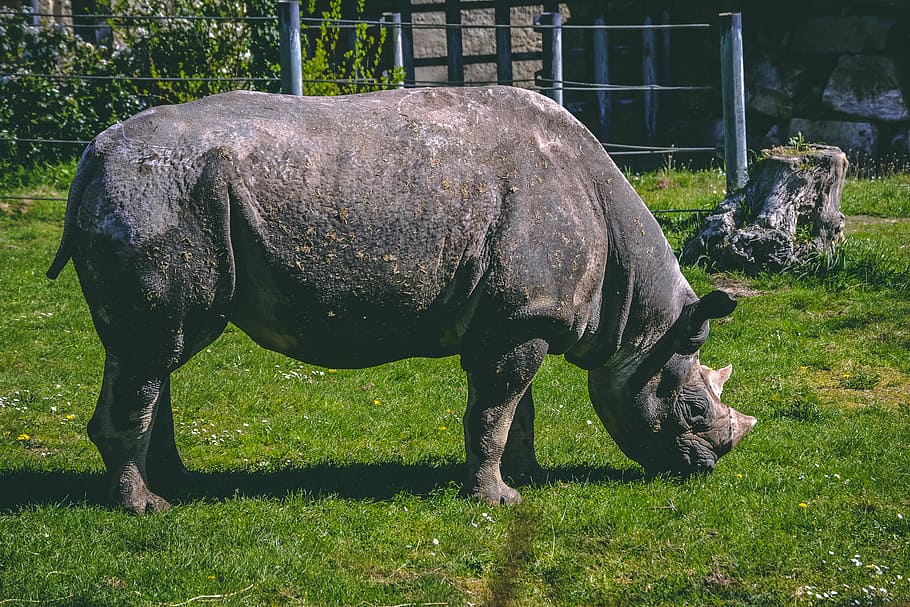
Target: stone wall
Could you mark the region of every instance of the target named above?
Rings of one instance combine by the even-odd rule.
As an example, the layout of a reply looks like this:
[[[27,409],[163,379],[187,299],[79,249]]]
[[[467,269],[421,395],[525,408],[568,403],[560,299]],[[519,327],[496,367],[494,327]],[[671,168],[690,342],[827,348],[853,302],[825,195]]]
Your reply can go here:
[[[845,150],[854,162],[868,159],[910,155],[908,144],[910,123],[910,2],[871,0],[849,2],[808,2],[799,10],[786,12],[786,19],[772,13],[780,6],[744,11],[744,49],[746,64],[748,127],[753,148],[784,142],[801,134],[804,141],[835,145]]]

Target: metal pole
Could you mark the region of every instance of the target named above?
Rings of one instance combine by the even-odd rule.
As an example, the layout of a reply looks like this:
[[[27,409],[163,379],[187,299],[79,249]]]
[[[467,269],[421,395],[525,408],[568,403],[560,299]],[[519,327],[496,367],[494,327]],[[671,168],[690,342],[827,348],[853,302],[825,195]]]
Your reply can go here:
[[[415,83],[415,74],[414,55],[413,32],[412,24],[413,20],[413,15],[411,5],[411,0],[398,0],[397,4],[402,21],[402,41],[403,63],[405,70],[405,87],[413,87]]]
[[[742,20],[741,13],[721,13],[720,17],[721,35],[721,80],[723,103],[724,137],[724,154],[726,173],[726,185],[728,194],[744,187],[748,179],[747,166],[744,81],[743,69]]]
[[[279,0],[278,3],[281,87],[281,93],[302,96],[302,62],[301,51],[299,5],[298,0]]]
[[[39,0],[32,0],[31,4],[32,8],[32,25],[36,27],[40,26],[40,18],[38,15],[40,12],[40,5]]]
[[[401,13],[393,13],[388,16],[388,21],[391,25],[392,33],[393,66],[403,73],[404,67],[404,56],[401,21]],[[398,88],[404,88],[404,80],[398,81]]]
[[[545,94],[563,106],[563,72],[562,55],[561,14],[557,12],[548,12],[540,15],[536,18],[537,31],[542,34],[543,67],[541,75],[543,87],[546,89]]]

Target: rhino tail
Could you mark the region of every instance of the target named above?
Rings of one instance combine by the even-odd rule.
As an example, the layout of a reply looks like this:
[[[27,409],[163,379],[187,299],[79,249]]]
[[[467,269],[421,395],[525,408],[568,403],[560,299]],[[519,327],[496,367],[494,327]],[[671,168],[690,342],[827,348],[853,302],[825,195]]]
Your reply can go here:
[[[74,178],[69,189],[63,229],[63,234],[54,259],[46,273],[48,279],[56,279],[59,274],[68,262],[72,255],[72,236],[73,228],[85,189],[86,185],[95,166],[94,141],[88,145],[83,153]]]

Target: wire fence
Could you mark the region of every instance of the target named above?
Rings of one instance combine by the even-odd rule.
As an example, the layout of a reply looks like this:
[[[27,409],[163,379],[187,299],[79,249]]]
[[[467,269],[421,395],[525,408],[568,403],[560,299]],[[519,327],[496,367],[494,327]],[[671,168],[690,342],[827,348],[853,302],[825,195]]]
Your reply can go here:
[[[304,33],[326,27],[347,30],[366,27],[383,28],[392,35],[400,35],[402,31],[435,30],[445,35],[466,30],[493,30],[498,35],[517,30],[535,30],[546,36],[558,27],[560,31],[577,31],[584,35],[610,32],[657,33],[666,36],[672,31],[708,31],[713,26],[704,23],[588,24],[567,24],[556,26],[537,23],[464,23],[447,20],[441,24],[411,20],[367,19],[321,18],[308,16],[300,18]],[[65,13],[0,10],[0,17],[20,17],[24,19],[51,19],[59,22],[57,27],[90,29],[100,27],[136,28],[148,23],[176,22],[211,23],[215,28],[225,23],[250,24],[261,26],[278,25],[278,15],[214,16],[174,14],[170,15]],[[149,74],[104,74],[0,71],[0,82],[27,79],[55,82],[64,81],[154,83],[223,83],[254,87],[267,84],[273,86],[282,79],[274,76],[231,75],[203,76],[194,75],[164,76]],[[637,94],[648,95],[682,93],[714,93],[716,87],[700,84],[662,84],[654,82],[619,84],[558,78],[542,78],[539,74],[534,78],[509,78],[510,84],[533,89],[546,94],[558,89],[562,92],[599,96],[617,94]],[[638,145],[604,140],[600,142],[612,157],[665,157],[682,154],[715,156],[717,152],[716,146],[696,145]],[[382,83],[369,79],[303,79],[308,84],[362,85],[374,87],[413,86],[484,86],[502,83],[502,78],[465,80],[415,78],[405,83]],[[74,147],[87,145],[89,141],[84,139],[19,136],[15,133],[0,133],[0,142],[17,145]],[[502,60],[498,54],[459,57],[460,63],[494,63]],[[519,60],[545,60],[541,51],[514,53]],[[447,64],[442,58],[419,57],[416,62],[426,66]],[[704,213],[705,209],[665,209],[655,213]],[[34,197],[1,196],[8,199],[23,198],[38,200]],[[414,70],[413,48],[410,59]],[[445,58],[451,66],[451,54]],[[41,200],[62,200],[54,197]]]

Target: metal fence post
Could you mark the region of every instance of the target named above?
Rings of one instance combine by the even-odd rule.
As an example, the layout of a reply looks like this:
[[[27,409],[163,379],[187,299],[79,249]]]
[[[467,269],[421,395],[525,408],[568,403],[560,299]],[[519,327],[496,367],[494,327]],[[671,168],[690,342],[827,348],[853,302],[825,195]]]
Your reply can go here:
[[[392,32],[392,37],[391,41],[393,54],[393,67],[398,69],[403,73],[405,69],[404,62],[404,49],[402,33],[402,17],[401,13],[393,13],[387,16],[386,20],[390,25]],[[398,81],[398,88],[404,88],[405,85],[404,80]]]
[[[279,30],[281,89],[282,93],[294,95],[302,95],[302,64],[300,34],[300,28],[299,5],[298,0],[278,0]]]
[[[720,13],[721,80],[723,104],[724,138],[724,153],[726,176],[726,185],[728,193],[743,188],[748,180],[747,161],[743,61],[742,34],[742,13]]]
[[[548,12],[540,15],[535,19],[536,30],[542,34],[543,68],[538,74],[546,90],[546,94],[558,103],[563,106],[563,75],[562,52],[562,31],[561,14],[557,12]]]

